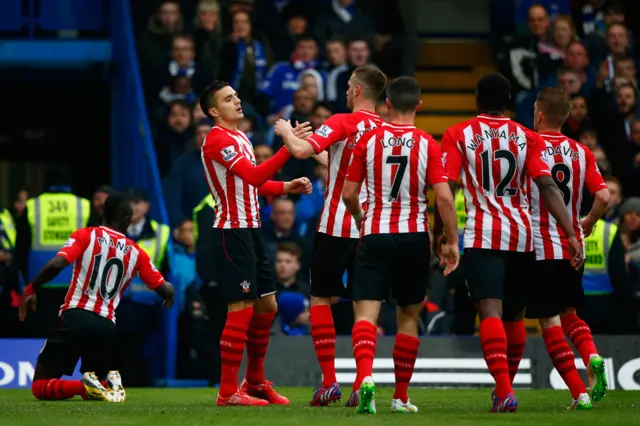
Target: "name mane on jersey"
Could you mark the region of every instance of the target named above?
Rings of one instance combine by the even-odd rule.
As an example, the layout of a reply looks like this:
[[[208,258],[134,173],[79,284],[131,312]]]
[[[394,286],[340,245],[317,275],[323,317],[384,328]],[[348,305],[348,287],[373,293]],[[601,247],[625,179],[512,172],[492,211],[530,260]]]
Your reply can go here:
[[[106,245],[110,247],[116,248],[117,250],[121,251],[125,254],[129,252],[131,250],[131,246],[127,245],[125,241],[119,240],[115,243],[114,243],[113,239],[109,238],[102,237],[98,237],[97,240],[100,246],[102,246]]]
[[[401,136],[396,137],[398,138],[392,137],[388,139],[381,138],[380,141],[384,149],[385,148],[400,146],[405,147],[412,149],[415,144],[415,140],[412,138],[404,138]]]
[[[372,126],[364,129],[357,132],[354,138],[351,142],[348,143],[348,148],[351,149],[355,148],[359,140],[362,136],[365,133],[376,128],[376,126]]]
[[[579,159],[579,153],[568,146],[557,146],[553,147],[551,146],[547,146],[546,151],[548,156],[560,155],[564,157],[569,157],[571,160],[576,161]]]
[[[503,129],[496,129],[492,128],[484,131],[484,136],[478,134],[474,135],[475,140],[471,140],[471,143],[466,147],[472,151],[474,151],[483,144],[485,140],[498,139],[507,139],[507,132]],[[526,140],[520,141],[520,137],[515,133],[508,133],[508,140],[516,143],[521,151],[526,147]]]

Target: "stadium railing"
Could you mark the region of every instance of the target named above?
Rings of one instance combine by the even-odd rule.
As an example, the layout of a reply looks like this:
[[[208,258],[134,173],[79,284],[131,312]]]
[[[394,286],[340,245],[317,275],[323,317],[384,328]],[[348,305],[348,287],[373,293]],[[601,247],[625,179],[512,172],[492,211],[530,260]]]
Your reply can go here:
[[[113,48],[113,63],[111,81],[111,168],[112,183],[115,188],[124,189],[134,186],[146,189],[149,194],[151,206],[151,216],[163,224],[169,224],[165,202],[163,198],[161,182],[152,135],[143,94],[142,83],[138,63],[135,40],[131,17],[129,0],[112,0],[110,4],[110,31]],[[163,344],[164,348],[164,371],[163,378],[172,380],[175,376],[178,306],[165,311]],[[171,246],[169,250],[170,262],[170,269],[176,271],[173,267],[173,251]]]

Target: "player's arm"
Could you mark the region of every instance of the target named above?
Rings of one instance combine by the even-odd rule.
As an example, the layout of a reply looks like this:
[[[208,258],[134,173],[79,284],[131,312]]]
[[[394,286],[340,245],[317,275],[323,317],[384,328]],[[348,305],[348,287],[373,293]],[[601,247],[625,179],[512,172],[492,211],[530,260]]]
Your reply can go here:
[[[159,272],[148,256],[144,251],[139,249],[138,267],[138,275],[145,285],[151,290],[155,291],[163,300],[163,305],[169,308],[173,305],[175,294],[175,289],[173,285],[164,279],[163,275]]]
[[[88,245],[88,241],[85,228],[74,232],[54,258],[49,261],[38,273],[30,284],[24,289],[24,295],[19,308],[19,317],[20,321],[24,321],[29,307],[35,311],[37,301],[36,296],[36,291],[59,275],[60,272],[78,259],[86,249]]]
[[[603,216],[608,206],[610,199],[610,195],[607,186],[598,169],[594,155],[589,150],[585,150],[586,158],[585,184],[590,192],[594,197],[594,202],[590,211],[586,217],[581,221],[585,236],[589,236],[591,234],[594,224]]]
[[[367,145],[376,138],[373,136],[366,141],[361,141],[354,150],[353,159],[348,169],[342,192],[342,198],[348,211],[353,217],[357,224],[361,223],[364,217],[364,212],[359,200],[359,195],[362,183],[366,176],[366,159]]]
[[[307,178],[298,178],[291,181],[284,182],[282,181],[268,181],[258,188],[258,194],[264,196],[279,196],[287,194],[310,194],[312,191],[312,186],[311,181]]]
[[[458,245],[457,222],[457,218],[455,210],[454,199],[449,183],[449,177],[446,171],[442,157],[441,149],[433,139],[428,139],[428,153],[427,176],[428,183],[433,186],[435,193],[437,210],[443,223],[446,241],[441,251],[441,264],[445,266],[444,276],[448,275],[458,267],[460,257]]]
[[[296,159],[306,159],[322,152],[328,147],[334,143],[342,139],[342,125],[339,118],[332,116],[312,135],[306,139],[302,139],[296,136],[289,121],[280,120],[276,123],[275,130],[276,134],[282,138],[286,148]]]
[[[252,162],[245,156],[241,153],[237,143],[229,141],[219,142],[211,140],[207,136],[207,140],[203,146],[203,154],[206,161],[215,161],[246,182],[255,187],[261,187],[267,180],[278,172],[290,157],[289,152],[283,147],[272,157],[258,166],[254,166]]]
[[[457,139],[455,135],[455,130],[452,127],[445,132],[442,141],[441,151],[442,153],[442,162],[447,176],[449,180],[449,185],[450,191],[453,195],[457,189],[457,183],[462,167],[462,154],[458,145]],[[434,217],[434,248],[439,251],[441,243],[441,236],[444,229],[444,225],[438,204],[438,198],[436,195]],[[457,222],[456,224],[456,236],[457,234]]]

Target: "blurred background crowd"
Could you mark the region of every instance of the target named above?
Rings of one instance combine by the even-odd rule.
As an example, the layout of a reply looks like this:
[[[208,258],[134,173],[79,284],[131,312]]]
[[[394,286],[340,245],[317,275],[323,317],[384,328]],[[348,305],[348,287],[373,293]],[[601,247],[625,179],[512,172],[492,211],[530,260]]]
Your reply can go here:
[[[310,122],[315,130],[332,114],[346,112],[347,81],[354,68],[373,62],[390,76],[416,74],[421,41],[413,20],[415,2],[399,0],[168,0],[130,3],[143,90],[169,222],[161,223],[151,217],[152,201],[147,188],[128,188],[135,201],[134,218],[128,234],[148,251],[158,267],[170,276],[179,289],[178,375],[182,377],[215,377],[216,342],[225,319],[225,306],[218,296],[215,272],[207,257],[213,208],[199,152],[212,123],[198,106],[198,92],[213,79],[227,80],[239,92],[245,115],[240,127],[253,142],[258,165],[273,155],[283,144],[273,132],[273,124],[278,118]],[[635,1],[493,0],[491,6],[492,67],[510,77],[513,89],[511,117],[531,128],[536,94],[544,86],[560,87],[571,95],[573,108],[563,133],[585,144],[594,154],[611,192],[611,202],[604,219],[607,223],[605,273],[610,289],[587,294],[583,316],[597,334],[638,334],[640,296],[640,113],[637,107],[637,75],[640,46],[634,35],[639,8]],[[75,196],[66,170],[50,169],[42,192],[21,187],[11,204],[1,211],[0,272],[3,289],[0,298],[0,333],[4,336],[45,336],[55,320],[62,287],[49,289],[51,299],[42,298],[38,314],[26,325],[17,324],[16,308],[21,290],[43,261],[35,253],[45,245],[41,227],[64,219],[80,226],[100,224],[101,209],[111,187],[100,185],[89,200]],[[314,161],[291,159],[276,176],[279,181],[305,176],[313,182],[313,194],[294,197],[260,199],[263,230],[278,287],[279,317],[273,327],[274,334],[308,335],[309,266],[312,243],[323,204],[328,167]],[[122,373],[133,384],[146,384],[145,364],[154,360],[145,350],[148,339],[160,328],[162,313],[157,302],[143,292],[129,291],[116,316],[128,354]],[[446,280],[436,267],[421,323],[421,334],[474,334],[476,319],[465,289],[463,270]],[[350,300],[336,300],[333,308],[337,334],[350,334],[353,319]],[[382,334],[395,334],[395,313],[392,303],[384,305],[378,330]],[[464,224],[464,204],[459,193],[455,200],[460,223]],[[387,120],[389,115],[382,99],[375,111]],[[590,196],[584,194],[583,213],[590,207]],[[442,132],[417,124],[438,137]],[[435,72],[446,76],[451,71],[445,67]],[[533,323],[530,332],[539,332]]]

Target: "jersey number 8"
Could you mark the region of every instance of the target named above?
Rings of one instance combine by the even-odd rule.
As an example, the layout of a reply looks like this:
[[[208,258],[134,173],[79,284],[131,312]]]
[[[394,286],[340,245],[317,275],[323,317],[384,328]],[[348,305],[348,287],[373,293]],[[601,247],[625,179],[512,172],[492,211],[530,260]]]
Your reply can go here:
[[[566,164],[562,163],[556,163],[551,169],[552,177],[561,192],[562,192],[565,205],[568,206],[571,201],[571,191],[568,185],[571,179],[571,169]]]

